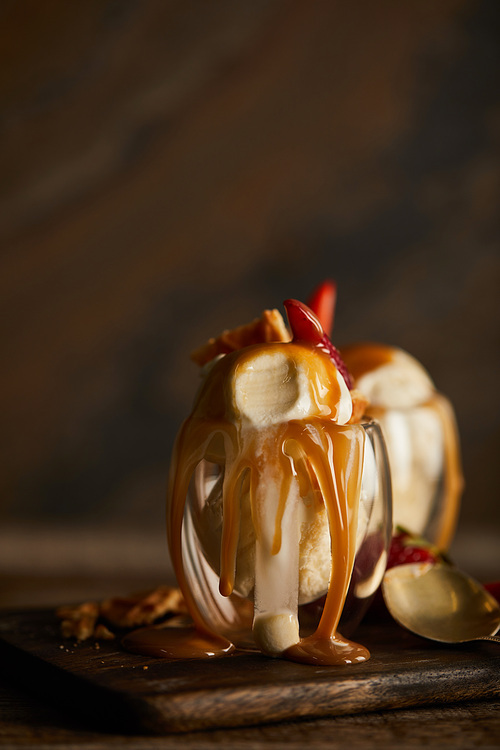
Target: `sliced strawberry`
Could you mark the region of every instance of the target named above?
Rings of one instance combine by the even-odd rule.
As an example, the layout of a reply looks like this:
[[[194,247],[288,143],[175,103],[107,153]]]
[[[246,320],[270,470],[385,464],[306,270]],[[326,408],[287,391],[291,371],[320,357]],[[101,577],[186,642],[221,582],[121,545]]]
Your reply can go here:
[[[391,548],[387,565],[387,568],[389,568],[404,564],[422,562],[436,562],[436,558],[434,554],[427,549],[409,545],[407,546],[395,547],[391,545]]]
[[[303,303],[294,299],[287,299],[284,303],[293,337],[293,341],[302,341],[307,342],[317,347],[328,354],[343,377],[350,391],[353,387],[353,383],[352,378],[339,352],[334,346],[324,331],[320,321],[313,311]]]
[[[393,535],[388,556],[387,569],[403,564],[421,562],[430,562],[434,563],[442,559],[442,556],[438,549],[422,538],[414,536],[404,529],[398,528],[397,533]]]
[[[324,281],[315,288],[308,300],[308,307],[315,313],[319,320],[325,333],[330,336],[333,329],[335,311],[337,295],[337,285],[335,281],[329,279]]]

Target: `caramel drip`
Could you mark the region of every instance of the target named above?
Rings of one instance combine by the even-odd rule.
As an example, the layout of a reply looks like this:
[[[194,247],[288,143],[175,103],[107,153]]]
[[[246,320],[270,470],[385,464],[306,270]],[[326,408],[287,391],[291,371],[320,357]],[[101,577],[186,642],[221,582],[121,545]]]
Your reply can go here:
[[[176,627],[168,626],[141,628],[126,635],[122,640],[123,647],[130,652],[158,658],[181,659],[198,659],[224,656],[234,650],[233,645],[225,638],[212,634],[206,634],[193,627]]]
[[[198,631],[210,639],[215,635],[202,617],[187,580],[182,559],[182,530],[187,492],[195,468],[208,452],[210,446],[217,437],[222,435],[226,448],[231,454],[235,441],[234,426],[228,423],[220,424],[197,419],[192,416],[182,426],[172,455],[172,471],[169,480],[169,504],[167,516],[167,536],[172,562],[179,586],[184,596],[187,607]]]
[[[286,507],[287,500],[291,483],[293,478],[291,463],[288,457],[284,453],[286,441],[285,437],[281,442],[278,458],[280,475],[281,480],[280,485],[280,491],[278,511],[276,516],[274,537],[271,551],[273,555],[278,554],[281,548],[282,542],[282,523]]]
[[[453,410],[448,400],[440,394],[436,394],[430,403],[440,418],[443,430],[444,452],[444,495],[441,514],[438,523],[438,529],[436,543],[440,549],[447,550],[450,544],[457,524],[461,496],[463,489],[464,483],[460,457],[460,449],[458,431]]]
[[[345,347],[341,349],[341,354],[348,368],[351,375],[355,381],[367,373],[372,371],[392,361],[394,354],[394,348],[386,345],[371,343],[366,343]]]
[[[347,639],[337,633],[330,638],[319,637],[315,634],[300,640],[299,643],[287,649],[284,653],[285,658],[297,662],[307,664],[313,664],[321,666],[332,666],[357,663],[370,659],[370,653],[368,649],[361,645]]]
[[[206,458],[219,464],[223,473],[222,494],[222,529],[220,559],[219,592],[227,598],[233,592],[240,528],[242,487],[248,488],[252,518],[257,544],[269,537],[269,529],[261,527],[268,515],[261,504],[266,502],[269,490],[268,482],[272,480],[278,494],[270,545],[271,555],[278,555],[282,547],[283,521],[293,481],[303,498],[311,489],[320,494],[327,510],[331,541],[332,563],[329,588],[321,618],[315,633],[282,654],[285,658],[316,664],[338,664],[367,659],[370,654],[362,647],[348,642],[336,633],[353,569],[365,434],[361,425],[340,426],[334,423],[337,414],[340,391],[334,367],[326,354],[292,342],[288,344],[266,345],[266,353],[277,348],[300,360],[306,368],[314,397],[314,416],[263,427],[243,426],[234,411],[230,392],[231,374],[243,363],[247,363],[262,347],[252,347],[225,357],[215,364],[196,400],[193,413],[182,426],[174,449],[169,482],[167,523],[169,548],[176,576],[196,629],[185,633],[173,628],[150,629],[126,640],[125,647],[145,653],[150,648],[157,656],[161,651],[173,658],[191,658],[188,654],[208,655],[230,653],[232,645],[212,631],[201,612],[189,583],[183,559],[182,532],[188,489],[196,466]]]
[[[330,583],[319,625],[313,634],[286,650],[285,655],[289,659],[301,662],[328,665],[358,662],[370,658],[367,649],[343,638],[336,631],[347,594],[354,562],[357,522],[357,513],[363,461],[364,435],[362,429],[321,424],[314,437],[310,434],[302,436],[303,446],[309,458],[327,508],[332,544],[332,563]]]
[[[231,452],[226,451],[226,470],[223,483],[223,516],[224,520],[221,543],[220,578],[219,590],[222,595],[227,597],[231,595],[234,587],[236,560],[240,523],[240,504],[239,499],[241,495],[239,490],[242,485],[244,472],[246,468],[245,462],[238,460],[238,456],[233,454],[233,447],[231,441],[227,441],[231,447]]]

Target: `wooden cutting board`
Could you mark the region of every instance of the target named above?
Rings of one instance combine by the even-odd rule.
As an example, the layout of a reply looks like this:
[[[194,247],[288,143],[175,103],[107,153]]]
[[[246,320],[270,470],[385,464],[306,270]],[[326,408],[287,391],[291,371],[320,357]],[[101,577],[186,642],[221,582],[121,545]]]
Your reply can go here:
[[[495,644],[486,642],[450,647],[428,642],[413,636],[391,622],[365,624],[356,632],[356,639],[371,649],[370,661],[358,665],[338,667],[316,667],[269,659],[260,655],[239,653],[222,659],[191,661],[170,661],[133,655],[122,650],[118,641],[76,644],[61,638],[54,611],[32,611],[5,613],[0,617],[0,668],[18,682],[63,706],[79,712],[116,730],[159,733],[188,731],[210,727],[240,726],[301,718],[309,718],[486,698],[500,695],[500,649]]]

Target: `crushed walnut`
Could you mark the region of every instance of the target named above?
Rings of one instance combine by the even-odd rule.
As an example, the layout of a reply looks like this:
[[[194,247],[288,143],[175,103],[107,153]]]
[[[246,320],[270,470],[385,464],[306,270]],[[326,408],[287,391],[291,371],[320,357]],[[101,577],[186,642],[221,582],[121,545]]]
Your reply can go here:
[[[352,414],[349,423],[358,423],[366,416],[367,410],[369,406],[369,400],[358,390],[354,389],[350,391],[352,402]]]
[[[93,638],[97,640],[111,640],[116,637],[112,628],[125,629],[130,629],[152,624],[167,616],[172,617],[187,613],[187,609],[182,595],[179,589],[167,586],[159,586],[152,590],[125,597],[114,597],[101,602],[87,602],[76,605],[66,605],[59,607],[56,611],[56,615],[61,621],[61,633],[64,638],[72,638],[78,641],[83,641]]]
[[[108,599],[101,604],[100,611],[102,617],[110,624],[120,628],[128,628],[151,624],[160,618],[168,614],[179,614],[188,612],[183,597],[179,589],[166,586],[159,586],[154,590],[133,596]]]
[[[94,635],[99,614],[99,607],[98,603],[92,602],[86,602],[75,606],[67,605],[58,608],[56,612],[57,616],[61,619],[61,632],[64,638],[75,638],[80,641],[86,640]]]
[[[264,310],[261,316],[250,323],[228,330],[223,331],[219,336],[212,338],[205,344],[191,353],[191,358],[196,364],[203,366],[219,355],[229,353],[254,344],[288,342],[291,337],[281,314],[276,308],[272,310]]]
[[[219,336],[212,338],[205,344],[191,353],[191,358],[196,364],[203,366],[219,355],[226,354],[254,344],[263,343],[285,343],[290,341],[291,337],[281,314],[276,308],[272,310],[264,310],[261,316],[250,323],[228,330],[223,331]],[[349,423],[358,423],[366,415],[369,403],[365,396],[359,390],[352,390],[351,395],[353,403],[353,411]]]

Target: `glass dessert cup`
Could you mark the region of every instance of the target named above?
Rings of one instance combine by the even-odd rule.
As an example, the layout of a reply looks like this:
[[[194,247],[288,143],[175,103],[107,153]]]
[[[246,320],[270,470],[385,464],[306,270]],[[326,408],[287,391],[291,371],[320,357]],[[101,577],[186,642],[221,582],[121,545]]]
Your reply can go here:
[[[445,551],[449,546],[455,530],[463,485],[458,434],[452,404],[441,394],[436,392],[427,402],[407,408],[392,408],[372,407],[369,414],[379,423],[386,443],[391,472],[393,503],[393,528],[402,527],[417,536],[421,536]]]
[[[448,399],[438,392],[429,374],[417,359],[400,348],[371,342],[363,342],[342,348],[342,355],[352,377],[354,386],[367,399],[366,416],[379,422],[386,443],[391,471],[394,528],[401,527],[413,536],[420,536],[444,550],[448,549],[455,529],[463,484],[458,431],[452,406]]]
[[[222,530],[222,509],[221,500],[224,475],[223,465],[204,459],[198,463],[189,486],[183,515],[181,536],[182,558],[182,574],[177,578],[187,601],[195,604],[197,611],[195,621],[203,621],[207,631],[226,638],[240,649],[261,650],[255,635],[255,621],[266,614],[258,604],[258,585],[255,570],[254,528],[242,528],[252,524],[251,512],[241,517],[239,543],[243,550],[238,557],[234,589],[227,595],[221,595],[220,565]],[[341,610],[338,632],[347,638],[353,633],[368,608],[384,574],[392,528],[392,507],[390,475],[385,444],[379,424],[372,421],[353,427],[364,432],[363,463],[358,507],[353,512],[357,512],[355,550],[348,564],[348,588],[339,593]],[[312,556],[306,563],[312,567],[317,563],[322,569],[323,588],[313,585],[308,595],[299,596],[297,612],[301,640],[325,628],[325,611],[331,598],[336,596],[337,577],[332,567],[330,548],[336,544],[327,527],[334,528],[326,522],[328,559],[314,559],[314,543]],[[290,561],[292,568],[298,564],[298,554],[292,551]]]

